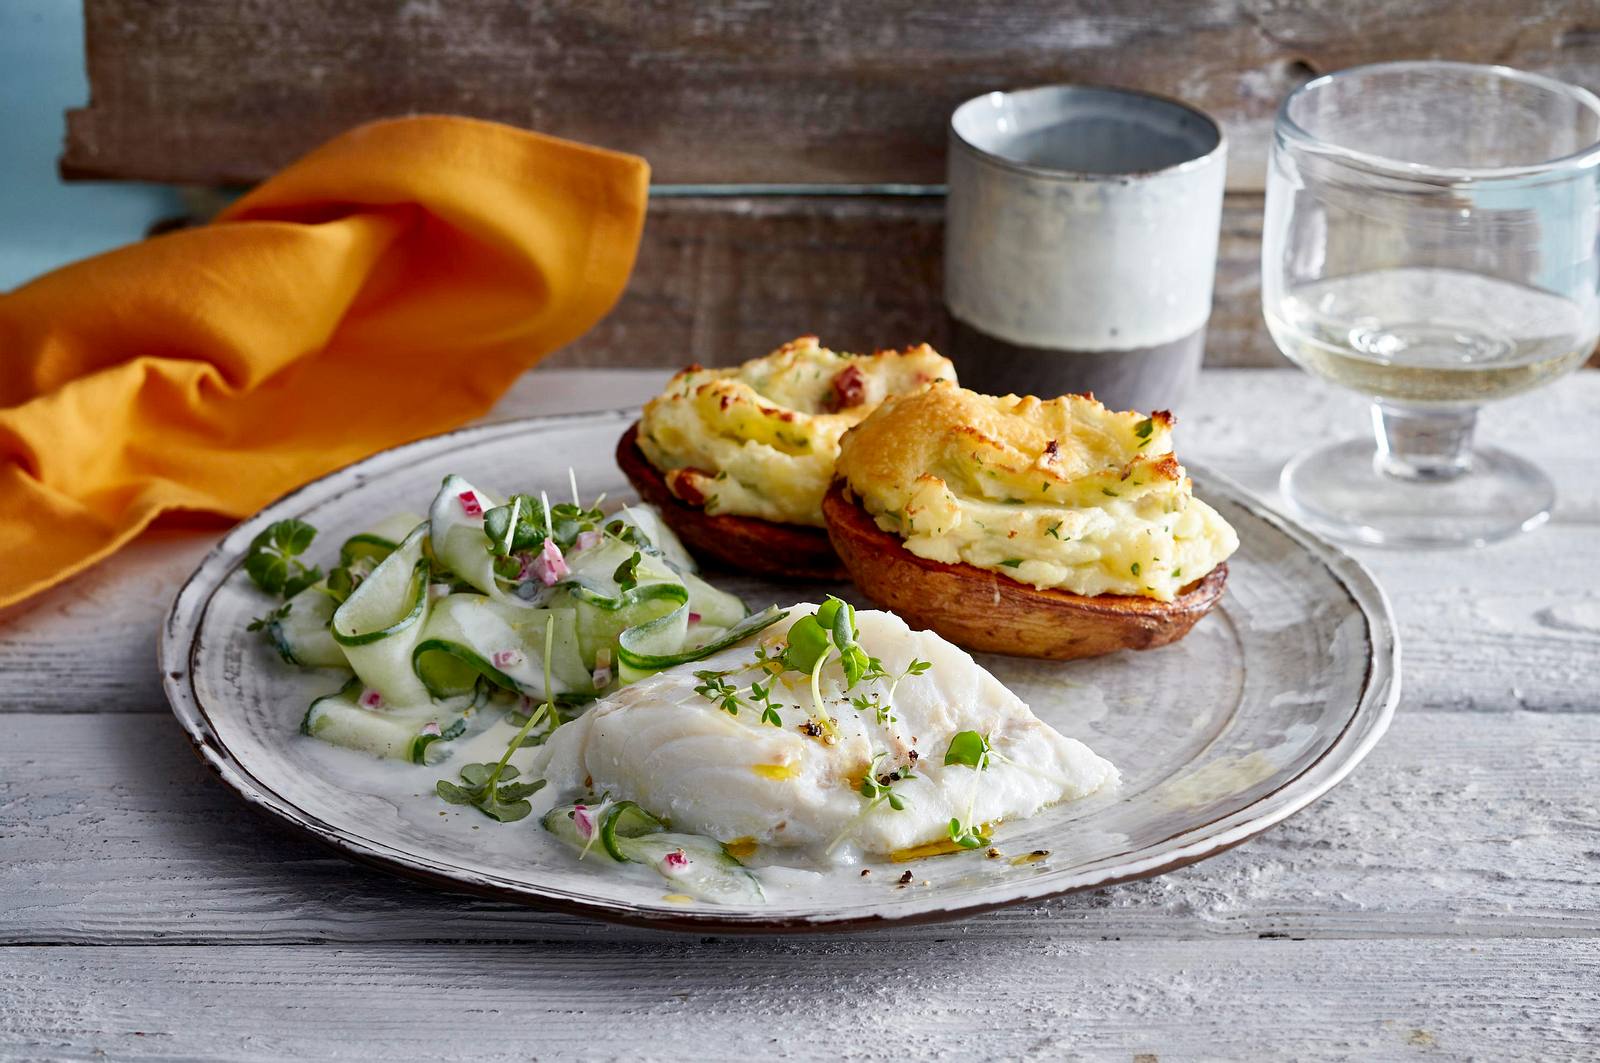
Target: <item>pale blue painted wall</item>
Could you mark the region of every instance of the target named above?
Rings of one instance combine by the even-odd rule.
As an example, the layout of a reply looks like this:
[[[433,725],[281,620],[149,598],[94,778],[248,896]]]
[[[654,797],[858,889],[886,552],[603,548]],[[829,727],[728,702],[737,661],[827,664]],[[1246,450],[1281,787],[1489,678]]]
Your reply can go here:
[[[80,0],[0,0],[0,290],[10,289],[53,267],[141,238],[151,221],[183,212],[174,192],[158,186],[113,183],[60,181],[55,167],[64,134],[64,110],[85,104],[88,90],[84,69],[82,8]]]

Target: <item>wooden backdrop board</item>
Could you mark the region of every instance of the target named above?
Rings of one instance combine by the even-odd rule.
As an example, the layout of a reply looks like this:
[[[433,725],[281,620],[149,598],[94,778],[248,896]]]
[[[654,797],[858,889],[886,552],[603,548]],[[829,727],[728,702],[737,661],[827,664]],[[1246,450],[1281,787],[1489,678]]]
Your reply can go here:
[[[941,182],[946,118],[954,103],[995,88],[1064,81],[1137,87],[1186,99],[1220,117],[1233,141],[1231,187],[1258,190],[1271,118],[1284,93],[1317,73],[1381,59],[1436,57],[1511,64],[1600,87],[1600,22],[1592,3],[1555,0],[1139,0],[984,0],[933,5],[915,0],[705,3],[688,0],[426,0],[187,0],[85,0],[90,106],[71,113],[63,168],[72,175],[208,184],[258,181],[318,142],[363,120],[417,110],[467,113],[644,154],[661,182]]]
[[[1132,86],[1187,99],[1217,115],[1230,135],[1230,170],[1207,359],[1209,365],[1284,366],[1261,321],[1258,273],[1263,162],[1273,113],[1283,94],[1317,73],[1363,62],[1431,56],[1519,65],[1600,89],[1600,10],[1571,0],[1089,0],[980,0],[958,5],[910,1],[704,4],[685,0],[301,0],[287,5],[269,0],[84,0],[91,103],[68,114],[62,172],[69,177],[170,181],[205,187],[256,182],[328,137],[372,117],[445,110],[491,118],[646,155],[666,192],[701,192],[655,198],[628,294],[601,325],[554,360],[568,366],[727,364],[757,356],[803,332],[850,351],[946,340],[941,261],[946,116],[958,101],[991,88],[1062,81]],[[776,184],[795,193],[751,195],[749,187]],[[921,195],[867,194],[900,185]]]
[[[680,367],[693,360],[706,365],[732,364],[764,353],[798,334],[814,333],[835,349],[862,351],[926,341],[943,350],[950,330],[941,302],[943,198],[934,196],[696,196],[653,198],[636,268],[623,298],[605,321],[553,359],[555,365]],[[1286,364],[1262,326],[1259,298],[1260,195],[1231,193],[1226,202],[1207,358],[1212,365],[1267,366]]]

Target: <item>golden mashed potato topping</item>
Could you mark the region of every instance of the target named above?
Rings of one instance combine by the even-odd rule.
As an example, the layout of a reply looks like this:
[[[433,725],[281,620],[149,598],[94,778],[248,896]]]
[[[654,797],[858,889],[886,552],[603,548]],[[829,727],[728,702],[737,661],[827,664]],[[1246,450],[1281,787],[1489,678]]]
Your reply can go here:
[[[864,356],[837,353],[820,346],[815,336],[802,336],[763,357],[732,368],[710,369],[692,366],[673,377],[664,393],[645,405],[638,440],[645,457],[661,472],[675,496],[712,514],[735,514],[784,523],[822,526],[821,502],[831,480],[841,434],[870,414],[888,396],[916,391],[935,380],[955,381],[953,365],[927,345]]]
[[[1094,399],[1073,395],[1050,400],[982,395],[941,383],[918,393],[887,400],[874,414],[843,436],[837,472],[880,527],[901,537],[912,554],[946,563],[965,563],[999,572],[1022,583],[1089,596],[1107,594],[1143,596],[1167,601],[1229,557],[1239,545],[1235,531],[1209,505],[1193,496],[1190,480],[1172,452],[1170,413],[1111,412]]]

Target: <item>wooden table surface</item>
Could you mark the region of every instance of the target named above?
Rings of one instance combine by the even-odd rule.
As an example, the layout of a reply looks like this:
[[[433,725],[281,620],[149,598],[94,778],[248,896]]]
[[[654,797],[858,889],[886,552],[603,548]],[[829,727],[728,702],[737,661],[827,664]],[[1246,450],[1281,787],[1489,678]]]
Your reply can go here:
[[[1562,500],[1551,524],[1516,541],[1473,552],[1361,552],[1391,596],[1403,631],[1404,691],[1392,730],[1367,762],[1318,804],[1241,848],[1158,879],[991,913],[961,923],[842,937],[758,939],[669,935],[607,926],[422,887],[356,866],[250,812],[194,758],[160,693],[154,652],[159,618],[217,533],[159,530],[72,583],[0,614],[0,1059],[394,1059],[869,1057],[1068,1058],[1594,1058],[1600,1044],[1600,472],[1600,372],[1588,371],[1488,411],[1482,433],[1538,459],[1558,481]],[[1365,430],[1363,404],[1287,370],[1209,370],[1178,434],[1181,455],[1206,462],[1270,497],[1280,463],[1303,446]],[[492,419],[637,402],[660,386],[661,372],[535,372],[498,406]]]

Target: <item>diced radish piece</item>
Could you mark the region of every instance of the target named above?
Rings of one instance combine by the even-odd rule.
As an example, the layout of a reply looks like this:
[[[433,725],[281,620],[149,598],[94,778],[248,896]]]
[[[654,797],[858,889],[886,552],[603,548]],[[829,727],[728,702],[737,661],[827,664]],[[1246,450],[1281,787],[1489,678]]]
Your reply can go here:
[[[518,666],[525,661],[524,655],[516,649],[507,649],[494,652],[492,656],[492,663],[498,668],[509,668]]]
[[[552,586],[569,573],[569,569],[559,548],[552,539],[547,538],[540,553],[533,561],[531,566],[532,572],[547,586]]]
[[[442,733],[440,726],[436,721],[424,725],[420,732],[421,735],[439,737]]]
[[[587,806],[578,803],[574,807],[573,816],[574,822],[581,837],[587,839],[592,837],[595,828],[592,817]]]
[[[585,550],[590,549],[599,544],[603,539],[603,534],[596,530],[582,531],[575,539],[575,550]]]
[[[699,623],[701,620],[701,615],[697,612],[691,611],[688,615],[688,623]]]
[[[359,699],[359,704],[364,707],[370,709],[375,709],[381,707],[383,703],[382,695],[376,690],[368,689],[363,692]]]
[[[680,848],[667,853],[663,858],[662,862],[664,871],[669,874],[679,874],[688,868],[690,861],[685,851]]]
[[[481,517],[483,513],[482,505],[474,491],[468,490],[458,494],[458,500],[464,513],[470,517]]]

